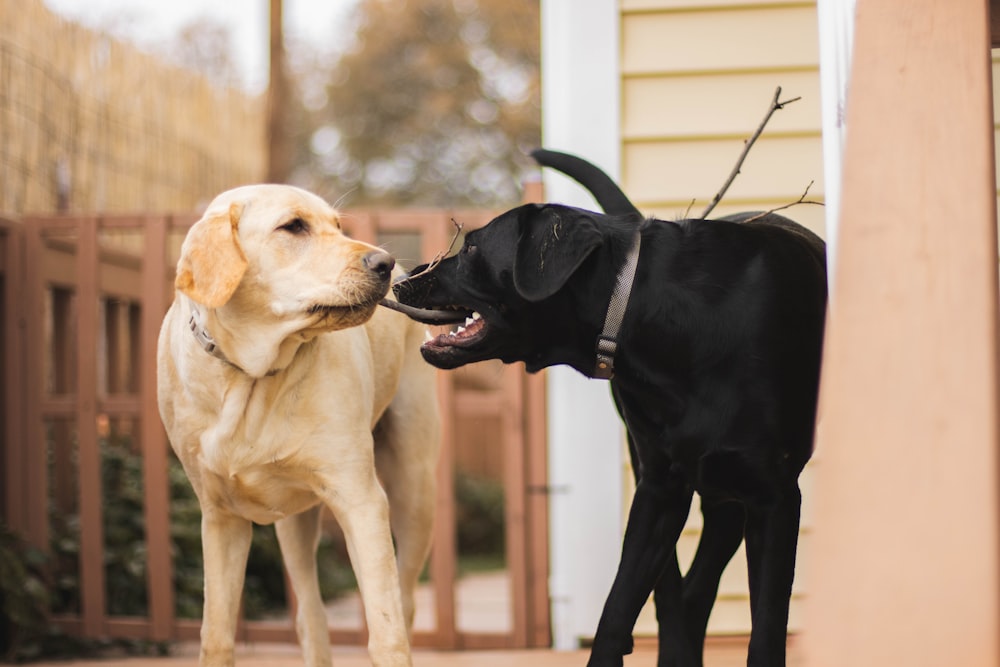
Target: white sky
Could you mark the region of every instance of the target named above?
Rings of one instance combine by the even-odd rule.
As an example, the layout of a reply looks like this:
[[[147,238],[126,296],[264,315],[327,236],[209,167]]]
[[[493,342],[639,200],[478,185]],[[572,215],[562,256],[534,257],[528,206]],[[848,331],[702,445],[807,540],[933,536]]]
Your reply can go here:
[[[269,0],[43,0],[53,12],[84,25],[110,31],[117,37],[126,38],[141,46],[150,46],[167,41],[185,25],[200,17],[209,17],[230,26],[237,62],[248,89],[255,92],[263,91],[267,82],[268,33]],[[321,48],[343,42],[343,36],[336,33],[343,16],[355,5],[355,0],[284,0],[285,30],[288,38],[308,40]]]

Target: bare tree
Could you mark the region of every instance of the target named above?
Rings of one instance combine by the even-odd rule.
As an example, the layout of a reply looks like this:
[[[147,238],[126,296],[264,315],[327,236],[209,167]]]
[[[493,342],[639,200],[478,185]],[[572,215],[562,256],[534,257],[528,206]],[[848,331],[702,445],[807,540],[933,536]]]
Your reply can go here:
[[[324,95],[307,86],[302,96],[321,100],[313,109],[299,107],[293,127],[298,145],[294,180],[334,197],[347,193],[349,204],[489,205],[508,204],[517,199],[521,173],[531,164],[524,155],[540,141],[539,48],[539,0],[359,0],[350,30],[337,31],[354,37],[337,61],[324,72]],[[306,77],[299,71],[300,82],[318,80],[314,70]]]

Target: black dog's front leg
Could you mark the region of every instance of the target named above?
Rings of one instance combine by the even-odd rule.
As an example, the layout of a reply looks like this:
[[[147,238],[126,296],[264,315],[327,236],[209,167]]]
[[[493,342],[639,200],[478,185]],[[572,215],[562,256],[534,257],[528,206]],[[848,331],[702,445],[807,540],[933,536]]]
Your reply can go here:
[[[623,663],[622,656],[631,652],[632,642],[631,633],[639,613],[661,575],[672,579],[676,597],[680,595],[680,576],[674,559],[674,567],[666,568],[686,519],[692,497],[692,491],[678,474],[667,471],[656,477],[647,466],[637,487],[630,510],[619,567],[610,593],[605,603],[595,636],[588,667],[620,667]]]
[[[785,667],[787,624],[794,572],[800,516],[801,495],[797,485],[787,491],[777,500],[763,507],[748,506],[746,528],[747,553],[750,584],[752,627],[748,656],[748,667]]]

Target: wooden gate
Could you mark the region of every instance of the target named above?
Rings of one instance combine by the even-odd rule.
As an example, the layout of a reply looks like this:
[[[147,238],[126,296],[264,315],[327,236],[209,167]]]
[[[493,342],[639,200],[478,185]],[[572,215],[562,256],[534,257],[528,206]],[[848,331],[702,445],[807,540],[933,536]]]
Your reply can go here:
[[[77,537],[78,602],[76,609],[53,616],[63,630],[78,636],[137,638],[161,641],[198,639],[200,620],[178,617],[175,602],[168,471],[171,455],[156,407],[155,348],[160,323],[172,298],[173,269],[181,239],[195,216],[50,216],[0,222],[0,262],[3,369],[2,513],[8,525],[44,551],[51,551],[55,522],[71,521]],[[549,645],[544,397],[543,375],[527,376],[520,366],[489,372],[489,383],[462,382],[460,374],[440,372],[438,386],[444,427],[437,504],[437,518],[429,575],[432,623],[414,632],[414,645],[441,648],[537,647]],[[505,555],[510,615],[499,631],[463,628],[454,597],[458,576],[453,475],[463,444],[456,441],[464,420],[493,419],[501,446],[500,469],[504,493]],[[141,458],[141,511],[144,534],[147,614],[140,616],[117,616],[109,612],[104,513],[120,499],[102,497],[102,443],[111,437],[125,437]],[[483,225],[492,215],[481,211],[371,211],[346,211],[345,228],[353,237],[388,246],[411,247],[425,261],[447,247],[457,219],[468,229]],[[242,621],[239,638],[246,641],[296,641],[290,619]],[[340,644],[365,642],[365,628],[331,629],[331,641]]]

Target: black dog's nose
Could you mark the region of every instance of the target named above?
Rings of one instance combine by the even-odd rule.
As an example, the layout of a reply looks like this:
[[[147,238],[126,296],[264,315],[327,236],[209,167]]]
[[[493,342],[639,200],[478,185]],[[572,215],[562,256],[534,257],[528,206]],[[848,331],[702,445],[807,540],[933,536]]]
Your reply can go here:
[[[366,268],[374,272],[384,279],[389,277],[395,265],[395,259],[389,254],[381,250],[375,250],[364,256],[363,261]]]

